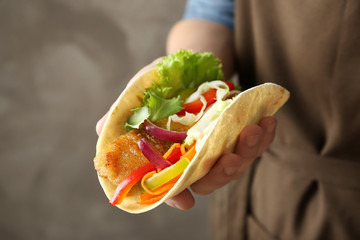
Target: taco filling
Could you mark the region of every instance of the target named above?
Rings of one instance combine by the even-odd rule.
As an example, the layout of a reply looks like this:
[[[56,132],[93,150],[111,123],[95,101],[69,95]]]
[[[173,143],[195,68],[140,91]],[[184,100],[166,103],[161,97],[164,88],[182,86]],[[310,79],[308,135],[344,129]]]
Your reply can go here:
[[[152,69],[140,76],[127,86],[111,109],[97,143],[97,155],[94,159],[94,164],[98,174],[99,181],[111,204],[131,213],[138,213],[147,211],[154,208],[166,200],[177,194],[208,173],[219,157],[226,152],[231,152],[236,144],[240,132],[246,125],[255,124],[263,117],[272,115],[288,100],[289,92],[278,84],[266,83],[249,89],[240,93],[233,83],[224,80],[219,59],[215,58],[211,53],[198,53],[187,50],[180,50],[175,53],[166,57]]]
[[[134,185],[138,183],[142,186],[143,193],[140,197],[139,204],[150,204],[162,197],[169,191],[189,164],[196,152],[196,141],[206,133],[211,124],[231,102],[232,98],[225,99],[234,88],[233,83],[222,80],[223,76],[219,60],[208,53],[195,53],[191,51],[181,50],[176,53],[164,58],[158,66],[159,81],[153,83],[152,87],[145,89],[143,104],[140,108],[132,109],[133,113],[124,126],[128,131],[106,146],[94,159],[94,164],[99,176],[107,179],[113,184],[118,186],[110,202],[112,205],[120,204]]]

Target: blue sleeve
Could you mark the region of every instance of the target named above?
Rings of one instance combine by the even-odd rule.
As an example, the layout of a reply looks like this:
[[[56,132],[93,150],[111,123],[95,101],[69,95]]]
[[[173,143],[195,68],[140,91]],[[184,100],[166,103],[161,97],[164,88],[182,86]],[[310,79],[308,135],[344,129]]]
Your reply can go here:
[[[223,25],[227,27],[233,31],[234,29],[234,0],[188,0],[186,5],[185,12],[183,18],[186,19],[204,19],[216,22]]]

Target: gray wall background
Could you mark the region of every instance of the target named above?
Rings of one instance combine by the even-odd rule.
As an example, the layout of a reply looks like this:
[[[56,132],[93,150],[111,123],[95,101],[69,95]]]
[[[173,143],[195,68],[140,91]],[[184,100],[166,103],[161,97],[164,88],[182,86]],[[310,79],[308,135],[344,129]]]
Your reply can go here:
[[[96,135],[95,124],[121,92],[130,78],[142,67],[154,59],[165,54],[166,35],[173,23],[182,16],[185,2],[164,0],[136,0],[132,1],[120,0],[23,0],[0,0],[0,210],[0,239],[175,239],[208,239],[206,208],[207,201],[205,197],[197,199],[197,206],[191,210],[183,212],[164,205],[148,213],[137,215],[131,215],[116,209],[109,204],[97,180],[92,160],[95,154]]]

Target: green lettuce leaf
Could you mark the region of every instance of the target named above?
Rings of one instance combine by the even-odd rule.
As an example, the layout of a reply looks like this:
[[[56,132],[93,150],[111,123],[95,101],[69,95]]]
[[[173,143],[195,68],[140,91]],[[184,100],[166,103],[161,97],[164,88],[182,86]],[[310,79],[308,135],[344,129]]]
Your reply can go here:
[[[128,128],[138,128],[143,121],[148,118],[153,122],[166,118],[176,113],[182,109],[182,106],[187,97],[197,89],[202,83],[217,80],[223,80],[223,75],[221,68],[220,60],[214,57],[212,53],[200,53],[181,49],[175,53],[163,58],[161,62],[157,64],[158,69],[159,81],[153,83],[152,87],[145,89],[143,101],[143,108],[137,109],[134,110],[134,115],[130,117],[126,126]],[[147,110],[143,109],[145,106]]]
[[[170,87],[170,89],[165,97],[167,98],[171,98],[175,97],[188,89],[192,89],[196,90],[202,83],[215,80],[223,80],[223,74],[221,68],[220,60],[214,57],[213,54],[208,52],[200,53],[189,50],[181,49],[175,53],[163,58],[162,61],[157,64],[158,68],[158,72],[160,79],[152,88],[156,88],[159,86],[165,87]]]

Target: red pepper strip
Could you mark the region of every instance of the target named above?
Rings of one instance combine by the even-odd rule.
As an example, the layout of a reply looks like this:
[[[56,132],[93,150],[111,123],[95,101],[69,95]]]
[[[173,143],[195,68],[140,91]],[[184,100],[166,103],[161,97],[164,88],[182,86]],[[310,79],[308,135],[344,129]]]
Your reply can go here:
[[[192,113],[196,114],[196,113],[200,112],[203,105],[203,103],[199,100],[195,100],[195,101],[188,103],[183,104],[182,107],[185,109],[183,109],[176,114],[180,116],[185,115],[186,112]]]
[[[176,148],[180,148],[181,144],[180,146],[180,143],[174,143],[169,149],[163,156],[167,161],[168,156],[172,153],[172,151]]]
[[[212,104],[216,102],[216,91],[218,90],[214,89],[211,89],[209,90],[203,94],[204,97],[207,103],[206,108],[210,106]]]
[[[203,104],[199,99],[192,102],[183,104],[183,109],[176,114],[180,116],[185,115],[185,112],[196,114],[200,112],[202,107],[203,107]],[[211,89],[206,92],[202,94],[207,102],[206,107],[205,109],[209,107],[212,104],[216,102],[216,89]],[[229,87],[229,91],[233,90],[234,88],[234,83],[226,81],[223,82]]]
[[[195,114],[200,112],[203,106],[203,104],[199,99],[192,102],[183,104],[183,109],[176,114],[179,115],[185,115],[185,112],[193,113]],[[201,95],[204,96],[204,97],[207,103],[206,105],[206,109],[208,107],[216,101],[216,89],[209,89],[209,90]]]
[[[234,83],[226,81],[224,81],[225,85],[226,83],[227,85],[228,86],[230,91],[232,91],[234,88]]]
[[[121,204],[121,203],[124,199],[132,187],[143,178],[143,176],[149,172],[156,170],[156,167],[151,163],[149,163],[139,168],[130,174],[118,185],[114,194],[111,200],[110,199],[110,204],[113,205]]]
[[[170,154],[166,157],[166,160],[170,162],[172,164],[176,163],[180,158],[181,156],[181,152],[180,147],[175,147],[177,148],[174,148]]]

